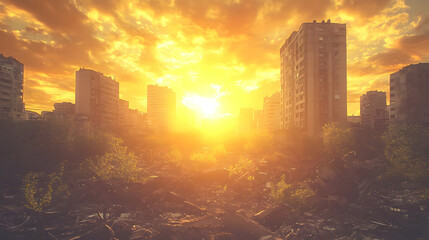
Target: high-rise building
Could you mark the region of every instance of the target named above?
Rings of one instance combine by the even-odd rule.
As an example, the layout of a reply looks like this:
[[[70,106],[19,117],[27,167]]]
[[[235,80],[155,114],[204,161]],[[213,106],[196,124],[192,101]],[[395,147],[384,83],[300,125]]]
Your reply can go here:
[[[361,123],[366,126],[368,126],[374,129],[380,129],[384,128],[387,119],[386,92],[376,91],[369,91],[360,97],[360,105]]]
[[[127,124],[128,126],[128,117],[130,109],[129,108],[129,102],[125,100],[121,99],[119,99],[118,111],[118,115],[119,125],[125,127]]]
[[[394,122],[414,123],[426,125],[429,125],[429,63],[421,63],[417,64],[411,64],[390,75],[390,98],[389,121]]]
[[[88,69],[80,69],[76,73],[76,90],[75,99],[76,115],[87,117],[89,121],[98,127],[107,127],[116,126],[118,121],[119,95],[119,83],[110,77],[105,76],[101,73]]]
[[[6,57],[0,54],[0,118],[17,120],[18,119],[24,119],[24,115],[23,90],[23,79],[24,65],[14,58],[12,57]]]
[[[264,117],[263,110],[255,110],[253,114],[254,122],[255,126],[255,130],[259,133],[265,132],[264,131],[264,127],[263,129],[264,121]]]
[[[264,98],[263,109],[263,129],[268,132],[271,133],[275,132],[280,130],[280,125],[281,127],[280,120],[280,92],[279,92],[269,96],[268,96]]]
[[[153,129],[157,131],[167,131],[175,129],[176,117],[176,95],[174,91],[169,88],[165,86],[151,85],[147,85],[147,114],[149,126]]]
[[[249,135],[254,129],[254,122],[253,109],[251,108],[241,108],[239,113],[238,120],[238,134],[241,136]]]
[[[283,130],[294,128],[301,128],[310,136],[319,136],[324,125],[333,122],[347,122],[347,77],[346,54],[346,24],[331,23],[329,20],[320,22],[304,23],[300,26],[299,30],[293,32],[280,49],[281,69],[281,125]]]

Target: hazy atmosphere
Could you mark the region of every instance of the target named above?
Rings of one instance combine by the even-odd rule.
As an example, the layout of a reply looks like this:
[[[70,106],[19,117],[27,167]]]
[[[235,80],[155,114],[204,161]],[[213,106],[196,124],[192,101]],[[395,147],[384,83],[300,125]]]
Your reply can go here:
[[[177,99],[198,112],[203,108],[198,103],[201,99],[218,104],[216,114],[237,114],[240,107],[262,108],[262,97],[276,92],[279,87],[279,49],[289,34],[304,22],[320,21],[324,19],[347,24],[348,106],[348,115],[359,115],[359,96],[369,90],[387,90],[389,74],[408,64],[427,61],[429,52],[429,6],[425,0],[365,0],[359,1],[341,0],[301,1],[263,0],[194,1],[190,0],[152,1],[76,0],[72,1],[38,0],[5,0],[0,3],[0,52],[8,56],[14,56],[26,65],[24,97],[26,108],[34,111],[51,110],[54,102],[69,101],[74,103],[74,73],[80,67],[95,69],[115,78],[120,84],[120,96],[130,101],[131,107],[146,111],[146,84],[169,85],[177,94]]]

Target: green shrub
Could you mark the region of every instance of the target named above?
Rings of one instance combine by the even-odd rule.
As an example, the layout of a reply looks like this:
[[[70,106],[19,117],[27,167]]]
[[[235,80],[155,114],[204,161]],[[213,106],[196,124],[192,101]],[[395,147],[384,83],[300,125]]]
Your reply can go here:
[[[47,175],[44,173],[38,172],[40,173],[31,172],[27,173],[24,178],[23,181],[24,205],[29,209],[37,212],[41,212],[47,209],[51,204],[54,196],[59,194],[67,189],[66,185],[62,183],[62,178],[64,170],[64,164],[62,164],[60,170],[51,174]]]
[[[342,128],[333,123],[323,126],[323,142],[325,150],[329,157],[334,158],[340,158],[349,152],[353,150],[352,148],[353,144],[353,136],[352,132],[350,128]]]
[[[305,184],[299,184],[295,186],[287,183],[286,184],[285,175],[282,175],[280,181],[273,187],[271,191],[271,195],[275,203],[283,203],[289,205],[290,207],[302,210],[307,210],[311,209],[314,201],[314,192]]]
[[[118,138],[111,138],[111,146],[110,150],[103,155],[89,158],[84,162],[83,166],[88,168],[91,170],[103,180],[115,179],[119,179],[128,182],[141,182],[146,180],[147,176],[144,170],[137,166],[137,158],[132,152],[128,152],[127,147],[122,145],[123,141]]]
[[[385,158],[390,161],[391,167],[390,172],[403,176],[413,181],[417,181],[429,178],[429,159],[428,146],[429,134],[422,126],[402,124],[401,125],[391,124],[383,136],[383,140],[385,144]]]
[[[255,171],[258,169],[254,162],[249,158],[245,156],[240,156],[240,157],[237,163],[229,167],[229,172],[230,176],[236,175],[239,177],[240,177],[245,174],[248,173]],[[251,178],[248,177],[249,180],[255,179],[251,177],[250,177]]]

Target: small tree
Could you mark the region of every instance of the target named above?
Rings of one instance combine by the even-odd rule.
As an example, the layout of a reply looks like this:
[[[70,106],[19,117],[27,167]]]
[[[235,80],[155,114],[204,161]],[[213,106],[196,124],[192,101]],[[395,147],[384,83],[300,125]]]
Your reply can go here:
[[[291,207],[296,208],[302,210],[309,210],[313,206],[314,200],[314,192],[305,184],[299,184],[295,186],[291,184],[286,183],[285,176],[286,175],[282,175],[280,181],[273,187],[271,191],[271,195],[275,203],[283,203],[287,204]]]
[[[144,181],[146,175],[142,169],[137,167],[137,158],[132,152],[128,152],[127,147],[122,145],[123,141],[118,138],[111,138],[111,146],[110,150],[103,155],[92,158],[87,159],[84,164],[85,165],[102,179],[104,180],[113,179],[120,179],[126,182],[137,182]]]
[[[249,173],[257,170],[258,169],[255,163],[249,158],[245,156],[240,156],[240,157],[237,163],[229,167],[229,172],[230,176],[236,175],[236,176],[240,177],[247,173]],[[253,179],[253,176],[248,176],[251,178],[247,178],[250,180]]]
[[[334,158],[340,158],[352,150],[353,142],[353,136],[352,132],[350,128],[342,128],[333,123],[329,123],[323,127],[323,141],[325,149],[329,157]]]
[[[429,155],[428,144],[429,136],[428,132],[420,126],[403,124],[399,125],[391,124],[383,136],[383,138],[385,145],[385,154],[386,158],[391,164],[393,172],[399,175],[401,175],[411,180],[421,180],[429,177]]]
[[[61,164],[60,170],[51,174],[47,175],[41,172],[38,173],[32,172],[27,173],[23,179],[23,185],[22,189],[24,194],[24,205],[29,209],[36,212],[41,212],[48,208],[51,204],[53,199],[54,194],[57,194],[66,190],[67,186],[62,183],[62,177],[64,170],[64,164]]]

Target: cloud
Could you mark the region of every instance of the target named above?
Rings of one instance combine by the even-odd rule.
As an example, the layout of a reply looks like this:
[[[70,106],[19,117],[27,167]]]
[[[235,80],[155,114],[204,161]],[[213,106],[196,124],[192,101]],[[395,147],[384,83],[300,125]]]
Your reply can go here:
[[[52,101],[60,101],[62,92],[69,101],[74,85],[74,72],[80,67],[92,68],[108,75],[115,76],[120,83],[120,93],[134,108],[145,109],[144,100],[146,93],[146,84],[162,80],[176,91],[179,98],[189,91],[204,95],[212,83],[218,85],[229,94],[221,104],[227,105],[228,111],[233,113],[241,106],[260,108],[264,96],[269,95],[279,90],[279,49],[285,39],[304,22],[331,18],[333,22],[347,23],[348,47],[349,102],[356,113],[357,96],[371,88],[383,88],[389,73],[405,65],[426,59],[429,54],[428,35],[429,31],[428,16],[424,1],[382,0],[378,1],[362,0],[304,0],[300,1],[284,0],[131,0],[124,1],[107,0],[6,0],[0,3],[0,52],[12,56],[25,63],[26,93],[24,99],[28,106],[36,105],[51,109]]]
[[[399,38],[393,43],[391,48],[388,48],[369,57],[349,65],[349,73],[356,76],[375,75],[390,73],[398,70],[404,66],[415,63],[420,61],[429,55],[429,31],[418,34],[407,36],[403,36]]]
[[[379,13],[383,10],[387,8],[393,1],[391,0],[358,0],[360,1],[354,0],[345,0],[339,1],[337,0],[338,5],[337,6],[337,10],[342,10],[348,13],[356,15],[367,18],[371,17]]]
[[[11,4],[17,7],[30,13],[39,21],[43,23],[50,28],[57,31],[64,32],[82,33],[83,31],[87,30],[87,26],[85,24],[87,17],[78,10],[76,8],[70,1],[44,0],[34,0],[30,1],[24,0],[6,0],[6,2]]]

